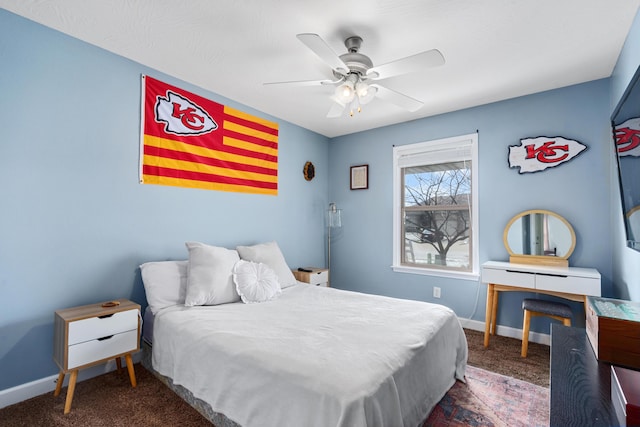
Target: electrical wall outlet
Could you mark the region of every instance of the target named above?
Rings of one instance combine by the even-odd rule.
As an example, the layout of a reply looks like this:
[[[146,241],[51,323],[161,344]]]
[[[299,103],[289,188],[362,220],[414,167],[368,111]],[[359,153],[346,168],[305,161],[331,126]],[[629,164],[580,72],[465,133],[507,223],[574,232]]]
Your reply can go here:
[[[433,290],[433,297],[436,298],[440,298],[441,296],[441,288],[439,287],[434,287]]]

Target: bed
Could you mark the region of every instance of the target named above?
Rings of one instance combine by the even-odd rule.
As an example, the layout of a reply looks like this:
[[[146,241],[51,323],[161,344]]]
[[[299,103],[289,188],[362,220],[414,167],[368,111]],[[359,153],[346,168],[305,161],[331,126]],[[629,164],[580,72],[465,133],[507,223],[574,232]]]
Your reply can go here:
[[[263,301],[245,301],[242,289],[236,284],[240,300],[215,304],[189,305],[189,279],[198,275],[195,252],[190,250],[190,261],[143,264],[143,279],[152,314],[153,336],[146,335],[152,342],[152,364],[155,371],[206,404],[212,413],[221,414],[234,423],[243,426],[417,426],[422,424],[432,409],[457,380],[464,380],[467,356],[466,337],[455,314],[446,306],[307,285],[290,279],[281,267],[284,260],[276,245],[276,260],[238,249],[238,259],[231,256],[223,270],[231,267],[231,282],[238,279],[237,264],[250,263],[250,272],[258,266],[266,266],[267,276],[279,284],[271,295],[259,286]],[[151,286],[151,269],[155,275],[163,274],[163,282],[181,283],[174,291],[174,296],[159,304],[157,288],[166,284]],[[271,242],[268,253],[275,252]],[[216,261],[216,272],[220,270],[220,263]]]

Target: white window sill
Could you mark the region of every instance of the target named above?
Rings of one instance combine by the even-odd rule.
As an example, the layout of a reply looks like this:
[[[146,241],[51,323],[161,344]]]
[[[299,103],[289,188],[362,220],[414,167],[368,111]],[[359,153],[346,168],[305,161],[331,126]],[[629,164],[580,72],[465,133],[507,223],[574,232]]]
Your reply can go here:
[[[401,266],[393,265],[392,268],[394,272],[441,277],[459,279],[463,280],[478,281],[480,276],[478,272],[466,272],[454,271],[440,270],[421,268],[415,267]]]

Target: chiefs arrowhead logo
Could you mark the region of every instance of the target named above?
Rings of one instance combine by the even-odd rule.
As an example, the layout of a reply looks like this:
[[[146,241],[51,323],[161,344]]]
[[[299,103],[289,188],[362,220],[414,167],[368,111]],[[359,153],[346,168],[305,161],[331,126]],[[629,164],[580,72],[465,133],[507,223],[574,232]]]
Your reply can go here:
[[[625,156],[629,156],[640,157],[640,118],[632,118],[615,127],[615,139],[618,155],[622,157]]]
[[[165,123],[165,132],[173,134],[186,136],[201,135],[216,130],[218,125],[203,108],[202,108],[185,97],[168,90],[166,99],[158,95],[155,107],[155,116],[156,121]]]
[[[551,167],[557,166],[570,160],[579,154],[587,148],[585,145],[577,141],[568,139],[561,137],[539,137],[522,139],[520,145],[509,146],[509,164],[510,168],[520,167],[519,173],[524,173],[541,171]]]

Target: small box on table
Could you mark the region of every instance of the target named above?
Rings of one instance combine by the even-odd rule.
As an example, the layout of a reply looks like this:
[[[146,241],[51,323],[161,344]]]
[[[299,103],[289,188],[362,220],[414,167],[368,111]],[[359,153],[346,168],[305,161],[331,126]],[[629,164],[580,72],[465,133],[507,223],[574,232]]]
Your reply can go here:
[[[611,371],[611,398],[617,419],[621,426],[640,426],[640,371],[631,370],[616,366],[612,366]]]
[[[585,308],[586,314],[586,330],[588,338],[596,356],[601,361],[636,369],[640,369],[640,303],[623,300],[588,296]]]

